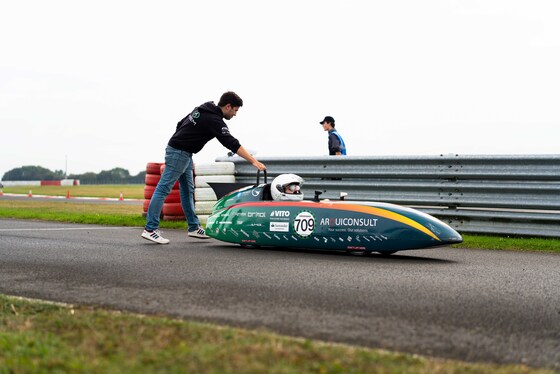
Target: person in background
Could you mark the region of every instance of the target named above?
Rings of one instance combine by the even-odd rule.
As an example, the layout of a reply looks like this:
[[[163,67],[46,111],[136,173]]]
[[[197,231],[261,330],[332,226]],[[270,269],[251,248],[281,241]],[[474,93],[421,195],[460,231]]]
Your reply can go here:
[[[320,123],[323,127],[324,131],[328,131],[328,143],[329,155],[346,155],[346,147],[344,141],[339,133],[335,129],[335,122],[334,118],[330,116],[326,116]]]
[[[159,244],[168,244],[169,240],[162,237],[159,228],[160,217],[164,202],[175,183],[179,180],[181,202],[188,226],[188,236],[203,239],[209,239],[201,225],[194,209],[194,196],[193,163],[192,156],[203,148],[207,142],[215,137],[222,145],[246,160],[259,170],[263,171],[267,168],[248,152],[235,137],[231,135],[224,119],[229,120],[235,116],[243,103],[242,99],[234,92],[229,91],[222,95],[217,105],[210,101],[194,108],[192,112],[177,123],[175,132],[169,141],[165,152],[165,168],[155,189],[148,208],[146,226],[140,237]]]

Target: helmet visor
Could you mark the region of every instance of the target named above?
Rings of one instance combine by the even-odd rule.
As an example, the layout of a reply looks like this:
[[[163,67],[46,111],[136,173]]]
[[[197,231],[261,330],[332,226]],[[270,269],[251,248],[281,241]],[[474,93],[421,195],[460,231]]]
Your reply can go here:
[[[300,187],[299,184],[294,183],[287,185],[286,189],[292,192],[292,193],[296,193],[300,191]]]

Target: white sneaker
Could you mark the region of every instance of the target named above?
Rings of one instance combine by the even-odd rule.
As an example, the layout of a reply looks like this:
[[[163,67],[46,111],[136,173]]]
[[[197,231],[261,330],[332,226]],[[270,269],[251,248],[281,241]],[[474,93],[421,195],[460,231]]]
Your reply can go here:
[[[206,236],[205,230],[201,227],[199,226],[197,230],[189,232],[188,231],[188,236],[197,238],[202,239],[207,239],[211,238],[207,235]]]
[[[167,244],[171,241],[162,237],[160,232],[158,228],[156,230],[149,232],[151,231],[144,230],[141,236],[143,238],[159,244]]]

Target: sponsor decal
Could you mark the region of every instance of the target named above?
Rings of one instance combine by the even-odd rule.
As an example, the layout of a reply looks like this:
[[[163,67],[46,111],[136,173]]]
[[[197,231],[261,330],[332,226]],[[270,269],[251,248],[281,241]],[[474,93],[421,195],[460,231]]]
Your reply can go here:
[[[260,190],[255,190],[257,189],[251,191],[252,196],[256,197],[259,196],[260,192]]]
[[[287,222],[270,222],[270,224],[269,231],[276,232],[289,232],[289,223]]]
[[[242,240],[241,241],[241,242],[246,243],[256,243],[256,240],[248,239],[244,239]]]
[[[266,213],[264,212],[247,212],[247,217],[250,218],[266,218]]]
[[[229,131],[228,127],[222,127],[221,131],[222,133],[222,135],[229,135]]]
[[[272,211],[270,217],[288,217],[290,216],[290,212],[288,211]]]
[[[376,218],[351,218],[345,217],[347,218],[322,218],[320,222],[320,226],[348,226],[369,227],[376,227],[378,219]]]
[[[315,219],[312,213],[306,211],[302,211],[297,215],[293,221],[293,227],[295,232],[299,237],[304,238],[308,238],[313,232],[315,228]]]
[[[184,123],[184,125],[188,125],[190,121],[194,126],[195,125],[197,124],[196,119],[198,119],[200,117],[200,113],[196,110],[187,116],[187,120]]]
[[[347,246],[347,249],[350,250],[365,250],[366,248],[367,247],[359,246]]]

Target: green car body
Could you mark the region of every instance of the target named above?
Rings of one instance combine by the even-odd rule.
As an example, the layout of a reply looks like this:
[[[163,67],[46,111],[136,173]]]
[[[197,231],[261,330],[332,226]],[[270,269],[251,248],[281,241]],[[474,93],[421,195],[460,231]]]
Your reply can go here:
[[[414,209],[386,203],[319,200],[311,201],[273,201],[269,193],[270,185],[262,184],[247,187],[234,191],[225,196],[215,204],[212,215],[207,220],[206,230],[208,235],[221,241],[248,246],[259,246],[299,248],[369,253],[376,252],[388,254],[402,250],[419,249],[454,244],[462,242],[462,236],[451,227],[434,217]]]

